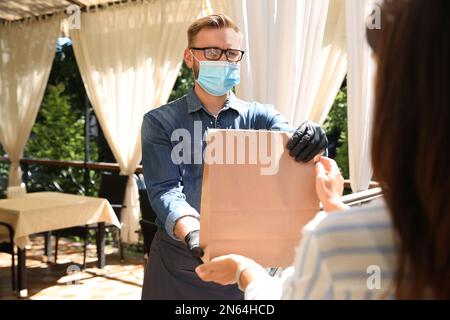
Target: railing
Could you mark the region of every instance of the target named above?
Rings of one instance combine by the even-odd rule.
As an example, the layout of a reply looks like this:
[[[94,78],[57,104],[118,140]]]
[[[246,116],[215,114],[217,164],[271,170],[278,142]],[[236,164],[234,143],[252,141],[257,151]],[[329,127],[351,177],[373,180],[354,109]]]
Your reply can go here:
[[[51,160],[43,159],[21,159],[20,163],[23,173],[23,180],[27,187],[31,191],[37,191],[28,187],[38,184],[39,191],[50,190],[62,192],[69,192],[81,194],[90,194],[88,190],[92,189],[96,182],[90,177],[90,171],[96,171],[119,172],[121,167],[116,163],[93,162],[75,161]],[[59,178],[63,179],[71,184],[71,190],[67,190],[56,182],[54,181],[48,181],[48,185],[40,185],[36,181],[44,180],[29,168],[33,165],[58,168],[68,168],[69,170],[65,174],[61,174]],[[9,163],[10,161],[8,157],[0,157],[0,162]],[[143,171],[142,166],[139,165],[134,173],[142,173]],[[70,169],[81,169],[81,172],[74,172]],[[2,187],[6,189],[6,185]],[[84,175],[81,177],[81,173]]]
[[[377,198],[382,197],[383,193],[380,187],[379,183],[372,181],[369,185],[369,189],[365,191],[354,193],[348,194],[343,196],[342,199],[344,203],[350,206],[354,206],[361,205],[365,203],[369,202]],[[344,189],[350,191],[351,191],[351,186],[349,180],[344,180]]]
[[[379,183],[374,181],[371,181],[369,185],[369,189],[372,189],[380,187]],[[351,185],[350,180],[345,180],[344,183],[344,188],[348,190],[351,190]]]
[[[373,188],[366,191],[356,193],[343,196],[342,201],[346,204],[350,206],[362,205],[363,204],[371,201],[377,198],[382,197],[383,193],[381,188]]]
[[[120,171],[120,166],[116,163],[94,162],[72,161],[53,160],[41,159],[21,159],[20,164],[34,164],[50,166],[67,167],[82,168],[94,170],[110,171],[112,172],[116,171]],[[10,163],[9,158],[5,157],[0,157],[0,161]],[[136,168],[136,173],[141,173],[143,172],[141,164]]]

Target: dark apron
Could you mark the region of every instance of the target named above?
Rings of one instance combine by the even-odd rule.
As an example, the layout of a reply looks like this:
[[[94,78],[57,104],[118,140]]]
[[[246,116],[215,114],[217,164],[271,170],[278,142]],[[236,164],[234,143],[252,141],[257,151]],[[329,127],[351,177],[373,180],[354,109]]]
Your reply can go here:
[[[238,289],[237,285],[222,286],[215,283],[202,281],[197,275],[194,270],[198,266],[198,262],[191,256],[184,243],[173,240],[164,230],[159,229],[156,233],[151,245],[148,263],[146,267],[142,295],[143,300],[156,300],[160,299],[169,300],[244,300],[244,294]]]

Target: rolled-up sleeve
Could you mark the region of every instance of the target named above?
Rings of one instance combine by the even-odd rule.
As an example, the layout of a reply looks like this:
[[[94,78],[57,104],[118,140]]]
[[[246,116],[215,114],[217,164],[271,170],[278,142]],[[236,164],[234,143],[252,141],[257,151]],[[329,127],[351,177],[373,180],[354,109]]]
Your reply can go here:
[[[187,203],[185,194],[183,194],[183,190],[180,167],[172,161],[171,154],[173,147],[170,138],[169,133],[162,127],[161,123],[150,114],[145,114],[143,122],[141,135],[142,143],[142,161],[145,181],[150,203],[156,214],[158,219],[164,226],[167,233],[175,240],[179,240],[174,234],[174,228],[177,221],[181,218],[187,216],[191,216],[200,219],[199,213],[191,206]]]

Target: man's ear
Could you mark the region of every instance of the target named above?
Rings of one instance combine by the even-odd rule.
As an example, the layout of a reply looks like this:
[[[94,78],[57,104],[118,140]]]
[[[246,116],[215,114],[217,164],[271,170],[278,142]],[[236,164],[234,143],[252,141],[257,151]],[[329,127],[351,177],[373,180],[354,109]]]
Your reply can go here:
[[[184,52],[184,61],[186,65],[189,69],[192,69],[193,67],[194,62],[193,59],[191,52],[189,48],[186,48]]]

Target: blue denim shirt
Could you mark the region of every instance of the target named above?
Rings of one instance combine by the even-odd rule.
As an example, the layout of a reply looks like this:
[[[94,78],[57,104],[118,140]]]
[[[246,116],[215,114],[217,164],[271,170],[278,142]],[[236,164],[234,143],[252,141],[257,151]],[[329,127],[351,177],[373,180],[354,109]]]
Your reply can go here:
[[[178,240],[173,232],[175,224],[181,217],[192,216],[199,219],[203,169],[203,165],[193,161],[189,164],[175,164],[172,160],[172,149],[181,142],[178,138],[172,141],[172,134],[174,130],[182,128],[187,130],[191,136],[191,157],[202,157],[205,146],[203,137],[206,129],[236,129],[269,130],[291,132],[295,131],[272,105],[266,105],[255,102],[246,102],[239,99],[231,92],[223,108],[216,118],[203,106],[192,88],[186,95],[179,99],[149,112],[144,116],[141,135],[142,143],[142,161],[146,186],[151,205],[157,216],[156,224],[165,230],[173,239]]]

